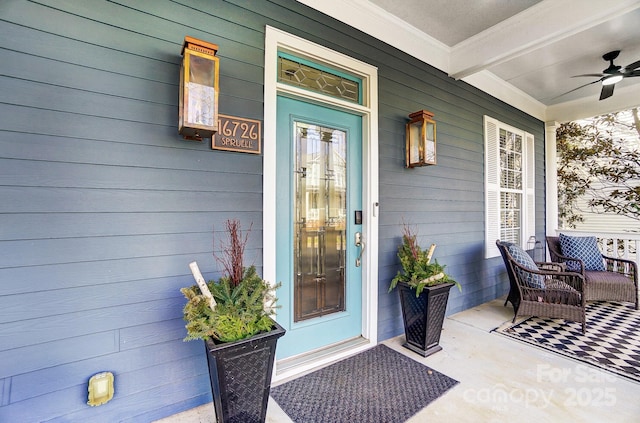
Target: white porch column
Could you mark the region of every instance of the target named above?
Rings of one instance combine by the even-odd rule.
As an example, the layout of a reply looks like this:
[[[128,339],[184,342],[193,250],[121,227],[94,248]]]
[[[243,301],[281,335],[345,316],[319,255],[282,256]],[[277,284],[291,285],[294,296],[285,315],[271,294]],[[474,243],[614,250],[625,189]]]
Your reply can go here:
[[[556,130],[559,125],[557,121],[545,122],[545,169],[546,191],[546,235],[556,236],[558,228],[558,189],[557,166],[556,137]]]

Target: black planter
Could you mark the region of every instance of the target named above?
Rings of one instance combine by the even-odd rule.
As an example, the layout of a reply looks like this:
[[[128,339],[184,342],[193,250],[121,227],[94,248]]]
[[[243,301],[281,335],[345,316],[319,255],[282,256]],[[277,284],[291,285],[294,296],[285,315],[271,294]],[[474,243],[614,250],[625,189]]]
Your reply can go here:
[[[416,291],[405,283],[399,282],[397,286],[399,291],[405,331],[406,341],[403,346],[425,357],[443,349],[439,344],[450,288],[455,284],[448,283],[424,288],[420,295],[416,298]]]
[[[274,321],[274,329],[267,333],[259,334],[249,338],[234,342],[217,344],[210,340],[205,341],[214,406],[218,423],[261,423],[265,421],[277,341],[286,331]]]

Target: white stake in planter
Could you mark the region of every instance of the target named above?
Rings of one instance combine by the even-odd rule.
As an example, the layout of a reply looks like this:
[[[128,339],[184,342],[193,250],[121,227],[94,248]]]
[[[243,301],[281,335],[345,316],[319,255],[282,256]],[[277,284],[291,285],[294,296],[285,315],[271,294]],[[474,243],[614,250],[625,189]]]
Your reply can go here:
[[[429,249],[427,255],[427,264],[429,264],[434,252],[435,248],[436,248],[436,244],[432,244]]]
[[[437,281],[445,277],[445,274],[442,272],[439,273],[431,276],[421,281],[427,284]],[[431,245],[427,253],[427,264],[429,264],[433,255],[434,251],[436,247],[436,244],[431,244]]]
[[[209,301],[209,305],[212,311],[215,311],[216,306],[216,302],[208,288],[196,262],[194,261],[189,264],[192,273],[202,293]]]

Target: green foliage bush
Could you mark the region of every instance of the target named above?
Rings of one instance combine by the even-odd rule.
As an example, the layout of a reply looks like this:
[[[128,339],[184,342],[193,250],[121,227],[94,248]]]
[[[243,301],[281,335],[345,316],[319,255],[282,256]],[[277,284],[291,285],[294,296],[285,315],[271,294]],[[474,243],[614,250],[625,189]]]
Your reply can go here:
[[[562,123],[556,130],[559,218],[561,227],[574,228],[584,221],[584,212],[615,214],[640,221],[640,107],[631,110],[603,115],[577,122]]]
[[[416,297],[419,296],[425,287],[449,283],[454,283],[461,291],[461,285],[444,272],[445,266],[440,264],[435,260],[431,261],[431,257],[428,250],[423,250],[418,244],[417,237],[407,225],[403,226],[403,242],[398,248],[398,255],[401,265],[401,269],[391,281],[389,291],[393,290],[397,286],[398,282],[404,282],[416,290]],[[430,249],[432,253],[435,246],[434,244]]]
[[[207,285],[217,304],[215,310],[210,309],[207,298],[201,293],[197,284],[180,290],[188,300],[184,308],[184,319],[188,322],[186,326],[188,335],[184,340],[203,339],[211,338],[221,342],[230,342],[246,338],[262,332],[266,332],[272,329],[273,322],[270,317],[272,310],[265,310],[265,299],[268,303],[276,300],[272,293],[273,288],[256,273],[255,265],[245,269],[243,277],[238,285],[234,287],[228,275],[216,281],[209,281]]]
[[[258,275],[255,266],[243,267],[244,251],[248,238],[248,231],[243,235],[239,220],[226,220],[227,240],[220,243],[221,255],[213,255],[224,270],[224,275],[217,281],[207,281],[207,286],[216,304],[214,308],[210,307],[209,300],[201,291],[197,284],[180,290],[188,301],[183,309],[187,332],[185,341],[197,339],[212,339],[216,342],[231,342],[247,338],[260,333],[270,331],[273,327],[273,321],[270,316],[274,314],[276,300],[274,293],[278,286],[272,286]]]

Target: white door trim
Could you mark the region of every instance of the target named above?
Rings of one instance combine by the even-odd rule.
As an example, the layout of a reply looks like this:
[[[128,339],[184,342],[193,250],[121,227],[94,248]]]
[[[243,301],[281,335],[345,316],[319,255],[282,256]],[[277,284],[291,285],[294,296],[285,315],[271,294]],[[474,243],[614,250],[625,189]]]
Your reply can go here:
[[[277,181],[276,176],[276,146],[277,94],[291,96],[338,109],[360,114],[363,122],[363,233],[366,244],[362,259],[363,271],[362,275],[363,287],[363,320],[362,335],[368,342],[363,345],[282,373],[274,370],[274,380],[280,380],[343,357],[377,344],[378,264],[378,101],[377,68],[340,53],[266,25],[265,34],[264,126],[263,154],[263,276],[266,281],[276,284],[276,207],[275,198]],[[283,84],[277,82],[277,57],[279,49],[354,75],[362,79],[363,97],[363,104],[359,105]]]

